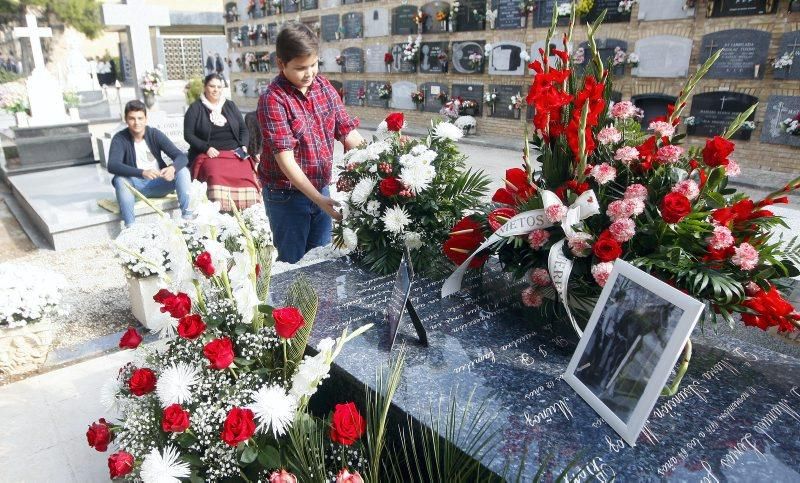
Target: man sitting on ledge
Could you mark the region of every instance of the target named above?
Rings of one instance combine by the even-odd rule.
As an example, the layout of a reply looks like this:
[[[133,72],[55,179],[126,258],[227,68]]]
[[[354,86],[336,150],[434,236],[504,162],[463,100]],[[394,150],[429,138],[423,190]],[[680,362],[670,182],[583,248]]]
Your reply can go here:
[[[125,105],[124,112],[127,127],[114,135],[109,150],[108,171],[115,175],[112,181],[123,221],[126,227],[134,223],[135,218],[134,207],[136,200],[135,195],[128,189],[126,182],[147,197],[163,197],[172,192],[176,192],[183,217],[188,218],[192,214],[188,211],[189,203],[189,192],[191,181],[186,154],[178,149],[162,131],[147,126],[147,114],[145,104],[138,100],[132,100]],[[162,152],[172,159],[172,164],[168,166],[162,158]]]

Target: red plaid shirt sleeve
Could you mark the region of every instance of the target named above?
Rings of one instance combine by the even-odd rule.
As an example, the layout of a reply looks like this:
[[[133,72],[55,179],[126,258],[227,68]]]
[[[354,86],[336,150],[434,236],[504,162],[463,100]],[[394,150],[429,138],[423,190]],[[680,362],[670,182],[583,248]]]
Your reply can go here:
[[[261,127],[265,147],[269,147],[273,155],[286,151],[293,151],[298,142],[291,129],[289,121],[289,114],[286,107],[276,95],[261,95],[258,102],[257,114],[259,123]]]

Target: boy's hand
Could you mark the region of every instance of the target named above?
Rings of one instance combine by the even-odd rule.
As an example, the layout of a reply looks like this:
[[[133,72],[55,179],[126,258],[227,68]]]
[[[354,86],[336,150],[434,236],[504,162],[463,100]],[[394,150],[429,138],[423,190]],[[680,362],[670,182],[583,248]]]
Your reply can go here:
[[[168,166],[160,171],[160,176],[164,178],[167,181],[173,181],[175,178],[175,170],[174,166]]]
[[[342,214],[335,209],[340,203],[328,197],[322,196],[317,204],[330,216],[337,221],[342,221]]]
[[[162,175],[161,174],[158,170],[148,169],[147,170],[143,170],[142,175],[145,179],[149,180],[153,180],[160,177]]]

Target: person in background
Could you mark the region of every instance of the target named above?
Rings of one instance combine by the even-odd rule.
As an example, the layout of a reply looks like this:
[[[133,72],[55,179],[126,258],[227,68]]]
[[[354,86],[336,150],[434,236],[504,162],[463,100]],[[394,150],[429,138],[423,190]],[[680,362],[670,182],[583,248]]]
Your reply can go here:
[[[215,53],[215,71],[222,79],[226,88],[228,86],[228,82],[224,76],[224,72],[225,68],[223,61],[219,53]]]
[[[223,79],[215,72],[204,78],[204,90],[199,99],[189,107],[184,117],[184,139],[190,144],[189,159],[192,175],[195,179],[207,183],[207,195],[210,200],[219,202],[223,211],[232,211],[231,198],[240,210],[260,202],[260,187],[255,176],[254,163],[247,154],[249,136],[241,113],[233,101],[225,99],[223,91]]]
[[[191,181],[186,154],[179,150],[165,134],[158,129],[147,126],[147,112],[145,104],[138,100],[131,100],[125,106],[124,111],[127,128],[120,131],[112,138],[109,152],[108,171],[115,175],[112,180],[123,221],[126,227],[134,223],[135,219],[134,207],[136,200],[134,193],[128,188],[128,184],[147,197],[162,197],[174,191],[177,195],[183,218],[192,217],[189,208],[189,192]],[[169,165],[163,159],[162,153],[167,155],[173,162]]]
[[[205,67],[206,75],[209,75],[215,72],[214,58],[211,53],[211,51],[207,52],[207,56],[205,64]]]

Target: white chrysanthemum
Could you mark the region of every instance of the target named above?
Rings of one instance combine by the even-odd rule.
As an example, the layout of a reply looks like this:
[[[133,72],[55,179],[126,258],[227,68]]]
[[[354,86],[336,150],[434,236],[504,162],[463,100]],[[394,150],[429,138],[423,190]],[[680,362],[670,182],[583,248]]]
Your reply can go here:
[[[328,337],[319,341],[316,346],[317,350],[321,353],[326,353],[332,351],[336,343],[335,339]]]
[[[411,220],[405,209],[396,205],[393,207],[387,208],[383,215],[382,220],[387,231],[391,233],[398,234],[402,233]]]
[[[248,282],[233,288],[233,295],[236,302],[237,309],[239,314],[242,318],[241,324],[249,324],[252,320],[255,307],[259,305],[260,303],[256,289],[254,285],[248,281]]]
[[[416,155],[412,153],[407,153],[400,156],[400,157],[398,161],[401,166],[406,166],[416,164],[418,163],[417,159],[417,155]]]
[[[391,135],[391,133],[388,129],[388,124],[384,119],[378,126],[376,130],[375,137],[380,140],[385,139]]]
[[[364,149],[355,149],[348,152],[350,155],[346,160],[346,164],[353,163],[357,165],[364,163],[368,160],[368,152]]]
[[[421,235],[420,233],[410,231],[404,234],[404,241],[409,250],[413,251],[418,249],[423,246]]]
[[[434,128],[433,133],[433,137],[441,139],[447,139],[453,141],[457,141],[463,137],[463,133],[462,129],[451,123],[447,122],[441,122]]]
[[[172,338],[176,333],[177,327],[179,320],[173,317],[167,312],[162,312],[159,310],[152,312],[154,316],[150,325],[149,329],[158,333],[160,338]]]
[[[418,144],[411,149],[410,153],[415,156],[418,156],[428,150],[428,148],[423,144]]]
[[[372,200],[367,203],[364,212],[369,215],[373,217],[377,217],[380,213],[380,209],[381,205],[377,200]]]
[[[169,366],[163,371],[159,377],[156,392],[163,408],[175,404],[180,404],[189,403],[193,400],[192,387],[198,384],[201,378],[199,369],[184,362],[179,362]]]
[[[419,163],[414,164],[401,168],[400,178],[404,184],[416,194],[418,194],[428,188],[435,177],[436,173],[435,169],[432,165]]]
[[[121,409],[121,402],[118,396],[120,391],[121,391],[122,385],[118,378],[114,376],[105,383],[101,388],[100,399],[101,404],[105,410],[113,415],[119,414]]]
[[[190,185],[189,192],[189,211],[196,212],[199,206],[208,202],[207,193],[207,183],[196,180],[193,180]]]
[[[367,158],[371,160],[375,160],[379,159],[379,156],[391,148],[390,142],[382,141],[378,141],[368,145],[365,149],[366,154]]]
[[[471,116],[460,116],[454,121],[454,125],[462,129],[462,131],[465,127],[469,127],[473,128],[476,127],[477,123],[476,119]]]
[[[357,248],[358,242],[357,232],[349,228],[344,228],[343,233],[343,239],[344,245],[347,250],[353,250]]]
[[[318,385],[323,380],[328,377],[330,369],[330,365],[325,362],[326,352],[321,352],[314,357],[305,356],[292,379],[292,385],[289,394],[299,400],[304,397],[309,397],[315,393]]]
[[[260,432],[265,433],[271,430],[275,437],[284,435],[293,422],[297,406],[297,400],[286,393],[285,389],[277,385],[265,386],[256,391],[252,392],[254,402],[246,407],[252,410],[255,416],[259,421],[257,429]]]
[[[180,452],[172,446],[166,446],[162,454],[155,448],[145,457],[140,470],[140,477],[144,483],[180,483],[180,478],[188,478],[191,472],[189,464],[180,460]]]
[[[430,164],[436,159],[437,155],[436,151],[430,150],[426,150],[418,156],[418,162],[424,164]]]
[[[376,178],[368,177],[370,178],[364,178],[358,182],[352,190],[351,199],[352,204],[363,205],[371,195],[377,183]]]

